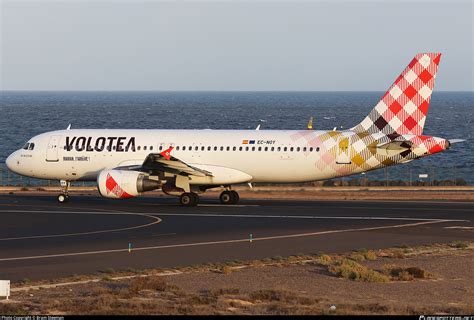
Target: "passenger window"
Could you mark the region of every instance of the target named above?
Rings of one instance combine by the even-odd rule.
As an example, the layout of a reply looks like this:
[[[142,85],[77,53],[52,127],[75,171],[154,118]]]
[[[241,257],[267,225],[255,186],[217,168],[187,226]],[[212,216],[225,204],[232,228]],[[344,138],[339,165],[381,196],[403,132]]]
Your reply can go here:
[[[182,150],[185,151],[186,150],[186,146],[183,146]]]
[[[235,145],[233,148],[233,151],[236,151],[237,147]]]
[[[278,146],[277,151],[281,151],[281,147],[279,147]]]
[[[262,147],[258,147],[258,151],[261,151],[262,149]]]
[[[188,150],[191,151],[192,151],[192,146],[189,146]]]
[[[211,146],[208,146],[207,150],[210,151],[211,151]]]
[[[271,147],[271,151],[274,151],[276,149],[273,147]]]
[[[226,151],[230,151],[230,147],[228,146],[227,145]]]
[[[198,151],[199,149],[199,147],[197,146],[195,146],[195,151]]]
[[[220,148],[220,151],[223,151],[224,149],[224,147],[222,145]]]
[[[147,146],[145,146],[144,145],[143,150],[147,150]],[[113,149],[115,150],[115,145]]]
[[[178,147],[177,145],[176,150],[179,151],[179,146]],[[160,150],[161,152],[161,148],[160,146]]]
[[[319,152],[320,148],[318,147],[317,146],[316,151]]]
[[[284,147],[284,151],[286,152],[287,151],[287,147]]]
[[[266,148],[263,150],[268,151],[268,147],[264,147]]]
[[[293,152],[294,148],[292,147],[290,147],[290,152]]]
[[[307,148],[305,147],[303,147],[303,152],[306,152]]]
[[[247,147],[249,146],[245,147],[245,151],[249,151],[249,147]]]
[[[298,153],[300,151],[300,147],[297,147],[296,150]]]
[[[214,151],[217,151],[218,147],[216,146],[214,146]]]
[[[313,147],[310,147],[309,151],[312,152],[313,151]]]
[[[205,147],[203,145],[201,148],[201,151],[204,151],[205,149]]]
[[[243,149],[241,145],[239,148],[239,151],[243,151],[241,150]]]
[[[141,150],[141,146],[138,146],[137,149],[139,152]],[[110,151],[110,147],[107,147],[107,150]]]
[[[252,151],[255,151],[255,147],[252,147]]]
[[[153,150],[153,146],[150,146],[149,150]]]
[[[163,146],[160,146],[159,149],[161,152],[163,148]],[[179,147],[177,147],[177,150],[179,150]]]

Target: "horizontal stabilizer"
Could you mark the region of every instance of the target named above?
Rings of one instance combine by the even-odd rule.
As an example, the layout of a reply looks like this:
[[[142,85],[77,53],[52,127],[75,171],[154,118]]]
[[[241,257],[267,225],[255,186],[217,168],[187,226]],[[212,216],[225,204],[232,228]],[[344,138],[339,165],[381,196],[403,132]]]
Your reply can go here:
[[[408,141],[391,141],[391,142],[379,144],[377,145],[369,146],[369,148],[375,149],[376,153],[386,156],[393,156],[399,154],[403,152],[411,149],[412,145],[412,143]]]
[[[467,140],[463,139],[452,139],[448,140],[450,144],[461,143],[459,142],[464,142]]]

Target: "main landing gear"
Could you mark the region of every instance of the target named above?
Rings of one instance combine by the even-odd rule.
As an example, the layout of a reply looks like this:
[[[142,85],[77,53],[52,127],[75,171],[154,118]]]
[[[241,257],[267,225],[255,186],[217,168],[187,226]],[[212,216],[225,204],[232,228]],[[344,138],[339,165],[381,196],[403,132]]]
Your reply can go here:
[[[197,205],[199,201],[199,195],[193,192],[186,192],[182,194],[181,193],[180,200],[181,205],[190,207],[195,206]]]
[[[229,204],[237,204],[240,198],[237,192],[232,190],[226,190],[221,193],[219,198],[221,203],[224,204],[228,205]]]
[[[69,201],[69,199],[68,190],[70,186],[70,181],[60,180],[61,189],[61,193],[57,196],[57,199],[59,203],[65,203]]]
[[[185,192],[180,195],[180,204],[184,206],[191,207],[193,207],[197,205],[199,201],[199,197],[197,193],[191,192]],[[221,193],[219,198],[221,203],[225,205],[229,205],[238,203],[240,197],[236,191],[228,190],[226,190]]]

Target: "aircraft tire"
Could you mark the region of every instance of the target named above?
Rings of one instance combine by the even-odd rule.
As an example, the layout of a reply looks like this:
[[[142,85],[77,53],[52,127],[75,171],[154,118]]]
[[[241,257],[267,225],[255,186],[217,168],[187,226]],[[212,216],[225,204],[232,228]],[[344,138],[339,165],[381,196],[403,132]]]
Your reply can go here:
[[[181,205],[190,207],[192,206],[196,206],[199,201],[199,196],[195,193],[190,192],[186,192],[180,195],[180,203]]]
[[[239,198],[237,192],[233,191],[223,191],[220,195],[220,197],[219,198],[221,203],[226,205],[233,204],[237,203]]]
[[[233,191],[229,191],[232,193],[234,199],[233,200],[232,204],[237,204],[239,202],[240,198],[239,194],[235,191],[231,190]]]
[[[57,196],[57,199],[60,204],[61,203],[67,203],[69,200],[69,196],[65,194],[62,193]]]

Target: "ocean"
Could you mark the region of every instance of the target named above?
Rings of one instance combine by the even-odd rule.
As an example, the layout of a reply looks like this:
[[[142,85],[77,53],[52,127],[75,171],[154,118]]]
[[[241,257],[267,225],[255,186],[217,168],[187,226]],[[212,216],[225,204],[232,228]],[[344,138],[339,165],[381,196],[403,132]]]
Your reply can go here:
[[[51,130],[64,129],[70,124],[75,128],[133,128],[166,129],[254,129],[262,119],[261,130],[270,129],[305,129],[309,118],[314,116],[314,129],[331,130],[335,127],[342,128],[349,128],[360,122],[380,99],[382,92],[119,92],[50,92],[0,91],[0,165],[1,175],[5,175],[4,161],[9,154],[20,147],[32,136]],[[403,165],[390,167],[388,173],[390,179],[408,180],[410,172],[415,181],[419,174],[428,173],[433,180],[461,178],[474,185],[474,149],[473,142],[474,94],[470,92],[434,92],[432,97],[428,116],[425,125],[424,134],[451,139],[457,138],[468,140],[455,145],[448,151]],[[386,176],[382,169],[365,174],[366,178],[383,180]]]

